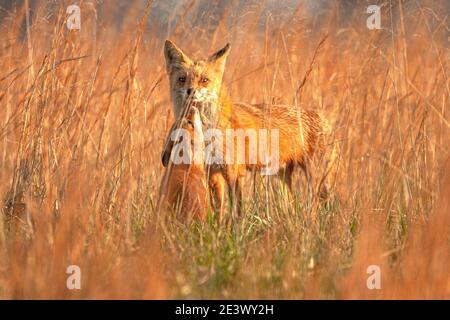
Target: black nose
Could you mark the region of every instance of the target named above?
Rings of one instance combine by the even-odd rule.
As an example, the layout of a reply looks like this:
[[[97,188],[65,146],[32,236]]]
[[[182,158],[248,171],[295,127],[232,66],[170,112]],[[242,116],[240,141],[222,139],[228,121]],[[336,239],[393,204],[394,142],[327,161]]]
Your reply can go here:
[[[190,95],[194,92],[194,89],[192,88],[188,88],[187,90],[187,94]]]

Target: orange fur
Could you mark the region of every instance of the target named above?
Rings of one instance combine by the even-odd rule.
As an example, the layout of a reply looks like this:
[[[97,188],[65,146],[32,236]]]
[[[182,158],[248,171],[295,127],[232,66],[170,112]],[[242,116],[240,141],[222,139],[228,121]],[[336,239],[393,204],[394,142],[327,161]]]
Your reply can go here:
[[[203,136],[200,134],[194,134],[194,130],[201,129],[201,123],[198,112],[196,110],[185,117],[176,121],[169,133],[169,138],[163,153],[164,164],[168,166],[167,200],[166,205],[169,210],[176,210],[180,212],[186,220],[190,221],[194,218],[204,220],[208,210],[208,198],[206,184],[206,177],[203,163],[195,163],[191,157],[190,164],[174,164],[170,159],[170,155],[174,147],[174,142],[170,140],[170,136],[173,130],[179,128],[187,130],[192,138],[190,146],[194,145],[196,138],[200,146],[204,146]]]

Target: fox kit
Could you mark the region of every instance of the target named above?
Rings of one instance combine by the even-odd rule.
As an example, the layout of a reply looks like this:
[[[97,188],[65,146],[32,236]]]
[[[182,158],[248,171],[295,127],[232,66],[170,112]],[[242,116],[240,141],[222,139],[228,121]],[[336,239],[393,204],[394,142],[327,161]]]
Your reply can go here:
[[[203,126],[216,128],[223,131],[230,129],[239,130],[258,129],[277,129],[279,133],[279,140],[278,159],[281,176],[291,190],[292,174],[294,167],[298,166],[304,170],[310,184],[313,184],[310,166],[310,161],[317,151],[324,149],[323,137],[326,125],[325,121],[316,111],[304,110],[294,106],[280,105],[253,105],[242,103],[233,103],[222,86],[222,81],[226,59],[230,50],[229,44],[206,59],[192,60],[172,42],[167,40],[165,44],[165,52],[166,66],[170,84],[170,90],[174,113],[177,118],[182,117],[184,112],[192,105],[199,107],[201,113]],[[242,179],[246,170],[259,170],[263,167],[261,161],[255,163],[228,163],[220,165],[213,164],[207,167],[209,183],[214,192],[219,208],[219,214],[223,213],[225,191],[227,187],[240,209]],[[244,158],[248,160],[249,146],[249,139],[245,139]],[[325,194],[326,190],[322,188],[320,193]]]
[[[175,121],[171,129],[162,154],[163,163],[168,169],[167,196],[166,207],[170,210],[179,210],[186,220],[191,221],[193,217],[204,221],[208,208],[208,200],[206,176],[203,162],[204,144],[204,140],[200,115],[196,107],[191,107],[187,115]],[[185,139],[184,143],[188,144],[187,152],[183,155],[185,158],[175,164],[173,160],[174,155],[180,153],[179,148],[181,144],[180,139]],[[186,133],[182,136],[180,132]],[[176,131],[181,128],[181,131]]]

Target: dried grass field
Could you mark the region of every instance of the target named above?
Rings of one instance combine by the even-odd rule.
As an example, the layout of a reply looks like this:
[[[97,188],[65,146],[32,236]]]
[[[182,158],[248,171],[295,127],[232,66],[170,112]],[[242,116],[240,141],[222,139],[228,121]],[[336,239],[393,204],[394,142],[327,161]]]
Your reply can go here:
[[[0,299],[167,299],[339,299],[450,299],[450,213],[449,6],[447,0],[373,1],[381,6],[381,30],[369,30],[366,26],[368,1],[322,1],[323,6],[312,6],[310,1],[286,1],[282,6],[275,1],[205,0],[156,1],[104,2],[81,0],[81,31],[66,29],[66,1],[0,1],[0,247]],[[285,195],[278,180],[247,176],[244,191],[244,214],[238,220],[226,215],[222,223],[211,216],[205,223],[182,224],[173,214],[156,211],[163,170],[160,156],[166,134],[174,120],[163,53],[165,39],[172,39],[193,57],[204,57],[230,42],[232,47],[226,66],[224,82],[234,100],[252,103],[279,101],[293,105],[296,96],[301,107],[320,111],[329,121],[339,147],[339,169],[326,204],[308,201],[306,180],[299,170],[294,176],[295,195]],[[81,290],[69,290],[66,285],[69,265],[79,265],[81,272]],[[367,268],[373,264],[381,268],[381,289],[369,290]]]

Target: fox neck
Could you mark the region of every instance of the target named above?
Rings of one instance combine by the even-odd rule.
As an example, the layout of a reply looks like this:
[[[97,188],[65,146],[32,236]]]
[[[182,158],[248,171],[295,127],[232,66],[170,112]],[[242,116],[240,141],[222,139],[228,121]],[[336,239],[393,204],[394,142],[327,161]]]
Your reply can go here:
[[[223,86],[220,93],[216,112],[217,112],[216,118],[218,122],[217,121],[217,126],[220,128],[224,128],[229,126],[230,124],[232,114],[233,110],[233,103],[231,97],[228,92],[226,88],[226,87]]]
[[[210,127],[214,128],[218,128],[222,127],[222,122],[226,119],[230,119],[232,112],[232,101],[230,97],[226,88],[222,87],[218,96],[218,98],[215,102],[210,104],[208,110],[205,110],[204,115],[208,120]]]

